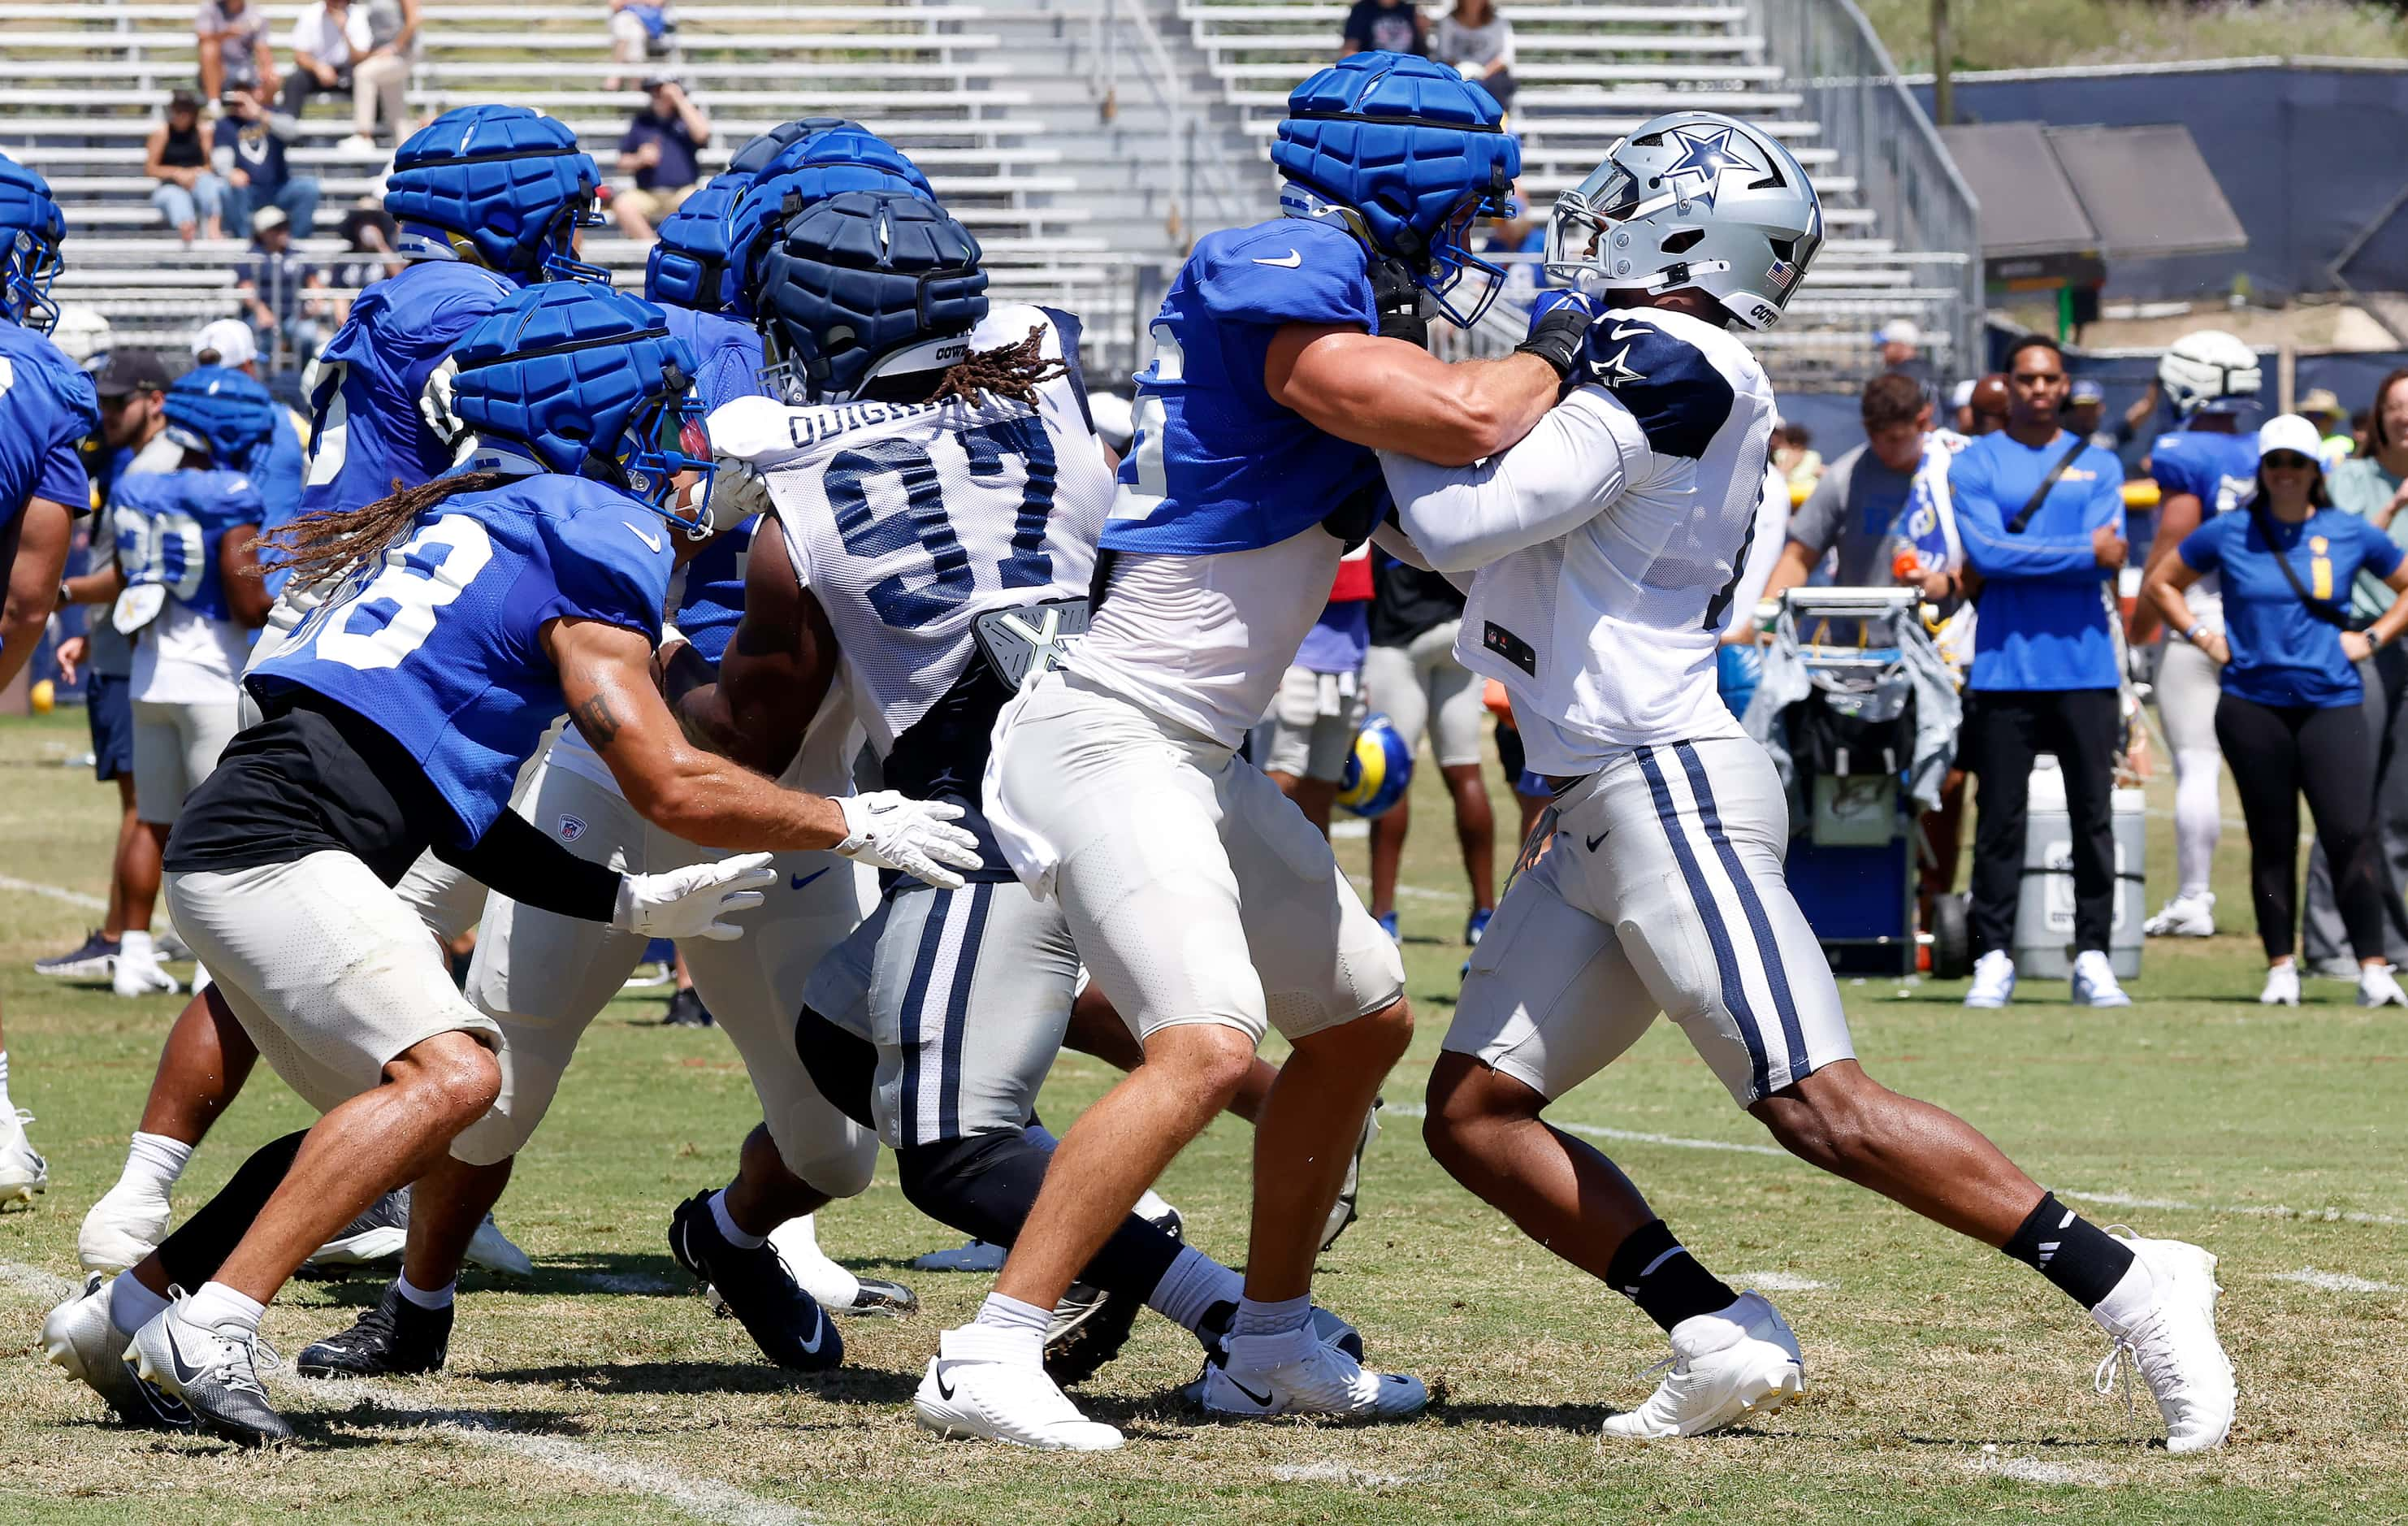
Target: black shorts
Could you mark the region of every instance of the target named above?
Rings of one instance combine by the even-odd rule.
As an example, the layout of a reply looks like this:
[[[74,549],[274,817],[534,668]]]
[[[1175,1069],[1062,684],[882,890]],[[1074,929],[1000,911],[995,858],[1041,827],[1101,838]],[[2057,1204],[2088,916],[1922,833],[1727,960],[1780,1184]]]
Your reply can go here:
[[[131,776],[133,768],[133,726],[129,677],[93,672],[88,675],[86,692],[87,715],[93,750],[95,777],[102,782]]]

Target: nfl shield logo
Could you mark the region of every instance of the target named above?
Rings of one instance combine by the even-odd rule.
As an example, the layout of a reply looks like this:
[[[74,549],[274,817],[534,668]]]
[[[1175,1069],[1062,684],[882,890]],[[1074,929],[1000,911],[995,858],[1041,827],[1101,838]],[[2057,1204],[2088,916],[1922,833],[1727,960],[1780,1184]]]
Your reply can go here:
[[[586,823],[573,814],[564,814],[558,819],[558,834],[564,842],[574,842],[586,831]]]

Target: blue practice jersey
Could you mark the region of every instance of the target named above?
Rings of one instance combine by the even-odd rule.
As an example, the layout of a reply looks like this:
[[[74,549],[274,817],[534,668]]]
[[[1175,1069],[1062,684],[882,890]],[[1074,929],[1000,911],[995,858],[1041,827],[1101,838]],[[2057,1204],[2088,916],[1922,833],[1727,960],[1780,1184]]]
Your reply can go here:
[[[413,531],[304,621],[288,645],[251,670],[245,681],[265,702],[294,687],[313,691],[372,721],[419,763],[457,818],[456,846],[473,845],[505,808],[519,769],[566,707],[556,669],[539,641],[542,626],[560,617],[602,621],[657,638],[673,560],[669,530],[648,507],[614,488],[575,477],[541,475],[449,498],[420,516]]]
[[[2186,493],[2200,499],[2202,522],[2245,503],[2253,494],[2258,464],[2258,443],[2256,431],[2229,434],[2187,430],[2160,435],[2151,448],[2150,474],[2159,485],[2160,498]]]
[[[289,524],[301,513],[306,461],[294,415],[280,404],[277,409],[275,432],[263,456],[256,463],[255,480],[263,500],[262,535],[271,534]],[[269,557],[265,580],[271,599],[280,595],[291,573]]]
[[[233,617],[221,569],[222,543],[226,531],[237,525],[261,525],[265,508],[257,483],[242,473],[209,469],[181,469],[170,472],[127,474],[116,481],[109,502],[109,520],[118,561],[129,586],[158,585],[189,610],[213,621]]]
[[[758,520],[757,516],[714,540],[683,567],[674,623],[700,655],[715,664],[720,660],[742,615],[746,560]],[[766,395],[758,378],[766,360],[760,334],[747,324],[671,305],[662,305],[670,333],[689,345],[697,361],[695,393],[710,410],[738,397]]]
[[[454,452],[429,430],[418,409],[429,380],[472,327],[519,288],[511,281],[478,266],[428,259],[365,290],[318,361],[308,401],[314,439],[301,505],[308,512],[352,511],[388,497],[398,488],[422,484],[450,468]]]
[[[90,511],[89,478],[79,455],[79,444],[99,428],[98,408],[92,381],[46,337],[7,322],[0,322],[0,529],[11,524],[33,497],[56,501],[79,516]]]
[[[1378,327],[1364,249],[1354,238],[1331,223],[1286,218],[1206,236],[1174,281],[1151,328],[1156,357],[1137,379],[1135,439],[1120,468],[1116,499],[1100,541],[1104,549],[1188,554],[1247,551],[1283,542],[1382,482],[1374,453],[1327,435],[1270,397],[1263,382],[1268,349],[1280,327],[1293,324]]]

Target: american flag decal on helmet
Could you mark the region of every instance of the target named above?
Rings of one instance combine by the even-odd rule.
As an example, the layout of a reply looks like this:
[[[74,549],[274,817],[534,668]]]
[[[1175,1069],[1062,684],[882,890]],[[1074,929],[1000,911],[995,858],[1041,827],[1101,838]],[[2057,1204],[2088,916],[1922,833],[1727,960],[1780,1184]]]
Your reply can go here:
[[[1799,272],[1797,266],[1787,260],[1775,259],[1768,267],[1768,280],[1776,290],[1785,291],[1797,279]]]

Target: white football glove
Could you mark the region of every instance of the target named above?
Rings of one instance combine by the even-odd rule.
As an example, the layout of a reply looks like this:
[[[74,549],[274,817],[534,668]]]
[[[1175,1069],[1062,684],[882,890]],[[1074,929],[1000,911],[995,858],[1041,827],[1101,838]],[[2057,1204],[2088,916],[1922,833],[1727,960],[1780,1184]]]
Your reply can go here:
[[[658,873],[624,875],[611,926],[642,936],[677,940],[696,937],[730,942],[742,936],[742,928],[722,917],[756,907],[765,901],[761,889],[778,878],[767,853],[752,853]]]
[[[456,356],[448,357],[431,372],[416,406],[423,424],[437,439],[455,452],[455,466],[473,450],[474,433],[454,410],[453,400],[458,364]]]
[[[965,813],[961,807],[948,803],[914,799],[893,790],[838,799],[850,835],[832,851],[872,867],[897,869],[941,889],[960,888],[966,882],[954,870],[977,869],[982,861],[974,834],[952,824]]]

